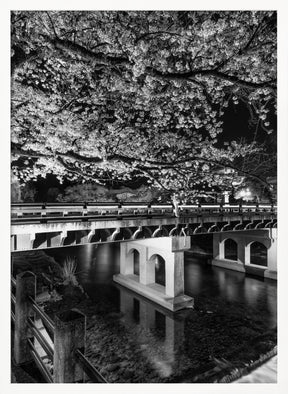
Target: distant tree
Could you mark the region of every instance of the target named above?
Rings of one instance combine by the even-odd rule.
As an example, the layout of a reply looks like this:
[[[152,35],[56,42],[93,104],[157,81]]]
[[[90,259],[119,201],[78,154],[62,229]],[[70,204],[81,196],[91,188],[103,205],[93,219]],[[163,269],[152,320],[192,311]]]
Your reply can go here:
[[[156,201],[159,197],[159,190],[157,189],[145,186],[144,185],[138,188],[134,189],[127,187],[123,187],[119,189],[115,189],[109,188],[96,184],[90,183],[84,184],[79,184],[72,186],[70,186],[65,189],[63,194],[58,195],[57,201],[61,202],[64,201],[69,202],[82,201],[80,202],[89,201],[96,201],[101,202],[105,201],[118,202],[127,202],[148,201],[146,202]]]
[[[226,189],[228,181],[225,176],[216,176],[217,169],[230,167],[258,182],[266,182],[261,176],[237,167],[236,159],[259,152],[258,144],[242,144],[233,142],[222,148],[217,147],[217,137],[222,131],[223,116],[230,100],[236,105],[241,101],[246,103],[252,116],[270,133],[274,131],[269,122],[269,116],[276,108],[276,13],[267,11],[138,11],[16,11],[11,13],[12,129],[12,147],[13,173],[26,181],[52,172],[61,179],[108,184],[114,179],[125,181],[140,178],[168,193],[179,192],[188,197],[195,195],[197,190],[215,186]]]
[[[23,202],[35,202],[36,189],[32,182],[22,183],[22,184],[14,177],[12,177],[11,184],[11,201],[12,203]]]
[[[17,178],[16,177],[12,177],[11,182],[11,202],[14,203],[20,202],[22,201],[21,196],[21,191],[20,184]]]
[[[79,184],[72,186],[67,187],[62,194],[57,197],[57,201],[61,202],[63,201],[68,202],[72,202],[105,201],[116,201],[115,196],[109,195],[108,189],[102,186],[96,184],[89,183],[85,184]]]
[[[46,201],[49,202],[56,202],[58,197],[59,196],[61,192],[60,192],[59,188],[55,187],[50,187],[47,192],[47,193]]]

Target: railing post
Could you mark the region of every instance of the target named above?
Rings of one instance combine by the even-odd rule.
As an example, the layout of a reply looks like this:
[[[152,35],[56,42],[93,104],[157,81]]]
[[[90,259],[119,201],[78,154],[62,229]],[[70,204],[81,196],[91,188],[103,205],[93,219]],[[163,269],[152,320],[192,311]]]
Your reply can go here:
[[[242,212],[242,202],[240,199],[239,204],[239,214],[242,214],[243,210]]]
[[[54,370],[53,374],[54,378],[54,383],[72,383],[83,380],[84,373],[80,365],[77,363],[75,353],[76,349],[85,347],[86,316],[76,310],[69,310],[71,311],[61,313],[55,316],[54,349],[54,358],[53,362]]]
[[[41,209],[41,217],[43,217],[44,215],[44,218],[47,214],[46,209],[46,203],[43,203]]]
[[[84,202],[82,209],[82,214],[83,216],[87,216],[88,212],[87,207],[87,202]]]
[[[225,203],[221,202],[220,204],[219,211],[220,215],[223,215],[224,213],[224,208],[223,207]]]
[[[14,357],[16,364],[20,364],[31,361],[32,357],[30,353],[30,349],[27,341],[29,333],[28,322],[27,320],[30,314],[32,306],[29,297],[35,298],[36,290],[36,276],[31,272],[27,271],[19,274],[16,277],[16,292],[15,315],[14,347]]]

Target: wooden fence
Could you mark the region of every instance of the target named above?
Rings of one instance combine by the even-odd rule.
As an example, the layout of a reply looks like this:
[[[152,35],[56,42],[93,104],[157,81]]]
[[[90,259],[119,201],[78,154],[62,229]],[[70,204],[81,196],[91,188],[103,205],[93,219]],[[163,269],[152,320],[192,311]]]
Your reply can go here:
[[[36,277],[34,273],[29,271],[18,274],[15,278],[11,277],[11,319],[14,325],[14,348],[13,355],[16,366],[29,362],[34,361],[36,365],[42,374],[46,382],[51,383],[72,383],[88,381],[94,383],[108,383],[105,379],[94,367],[85,356],[86,316],[75,309],[56,314],[53,321],[36,302]]]

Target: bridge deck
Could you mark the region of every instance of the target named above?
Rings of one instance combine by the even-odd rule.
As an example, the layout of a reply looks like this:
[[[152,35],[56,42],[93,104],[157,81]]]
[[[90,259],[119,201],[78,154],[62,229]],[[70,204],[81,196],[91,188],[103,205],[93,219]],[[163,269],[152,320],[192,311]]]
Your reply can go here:
[[[46,206],[27,204],[13,204],[11,212],[11,223],[12,251],[28,250],[38,248],[55,247],[98,242],[107,242],[141,238],[150,238],[162,236],[189,235],[200,233],[234,230],[245,230],[259,228],[276,227],[277,207],[268,204],[246,205],[182,205],[173,209],[172,205],[147,205],[141,204],[119,205],[107,204],[92,204],[87,210],[87,205],[51,204]]]

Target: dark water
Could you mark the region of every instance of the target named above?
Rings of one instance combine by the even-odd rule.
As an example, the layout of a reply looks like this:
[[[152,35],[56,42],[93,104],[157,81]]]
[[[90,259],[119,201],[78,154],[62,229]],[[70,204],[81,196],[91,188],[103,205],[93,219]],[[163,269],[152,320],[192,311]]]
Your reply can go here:
[[[91,245],[53,249],[44,251],[62,265],[67,256],[73,257],[77,260],[78,279],[90,297],[95,308],[88,319],[87,342],[87,355],[92,362],[110,382],[190,382],[213,381],[212,377],[206,376],[203,372],[220,366],[220,370],[238,368],[254,360],[274,347],[276,343],[276,329],[277,323],[276,308],[277,288],[275,282],[247,276],[242,273],[209,266],[204,258],[196,258],[190,253],[185,254],[185,293],[195,299],[195,310],[182,310],[174,314],[112,282],[112,275],[119,272],[119,243],[110,244]]]

